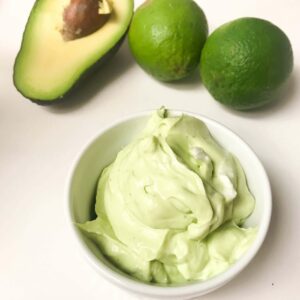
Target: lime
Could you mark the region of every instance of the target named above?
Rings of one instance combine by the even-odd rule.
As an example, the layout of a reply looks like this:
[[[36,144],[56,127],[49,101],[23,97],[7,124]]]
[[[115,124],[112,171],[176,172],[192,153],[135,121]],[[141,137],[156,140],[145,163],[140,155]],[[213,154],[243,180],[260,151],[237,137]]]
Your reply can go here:
[[[200,70],[202,81],[213,97],[220,102],[236,109],[243,110],[255,108],[263,105],[276,99],[278,92],[291,73],[293,66],[293,54],[291,45],[289,39],[281,29],[268,21],[256,18],[241,18],[225,24],[213,32],[208,38],[201,55]]]
[[[187,76],[196,68],[199,62],[201,51],[206,40],[208,31],[207,22],[204,14],[200,7],[192,0],[147,0],[144,4],[139,7],[135,13],[129,31],[129,43],[133,56],[141,67],[147,72],[159,80],[168,81],[178,80]]]

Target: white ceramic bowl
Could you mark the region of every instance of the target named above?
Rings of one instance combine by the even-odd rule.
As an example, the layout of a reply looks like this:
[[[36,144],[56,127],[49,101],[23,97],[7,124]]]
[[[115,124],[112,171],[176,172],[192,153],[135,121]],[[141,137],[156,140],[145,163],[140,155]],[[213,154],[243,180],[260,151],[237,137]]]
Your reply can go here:
[[[256,200],[255,210],[247,220],[244,226],[258,226],[258,233],[256,239],[251,247],[236,263],[223,273],[213,278],[203,282],[199,282],[173,287],[165,287],[148,284],[137,281],[126,275],[117,269],[104,258],[98,248],[78,230],[74,223],[81,223],[91,219],[94,212],[95,194],[96,185],[102,169],[113,161],[120,149],[132,141],[143,128],[153,111],[148,111],[128,116],[101,130],[81,152],[78,157],[71,172],[67,189],[67,213],[72,233],[85,256],[96,271],[111,282],[124,289],[144,296],[168,299],[187,299],[206,294],[222,286],[231,280],[244,269],[253,258],[261,246],[265,238],[270,221],[272,201],[269,180],[261,163],[255,154],[245,142],[233,132],[217,122],[200,115],[187,112],[171,111],[171,114],[177,115],[183,113],[196,117],[205,122],[212,134],[220,144],[238,157],[245,171],[249,187]]]

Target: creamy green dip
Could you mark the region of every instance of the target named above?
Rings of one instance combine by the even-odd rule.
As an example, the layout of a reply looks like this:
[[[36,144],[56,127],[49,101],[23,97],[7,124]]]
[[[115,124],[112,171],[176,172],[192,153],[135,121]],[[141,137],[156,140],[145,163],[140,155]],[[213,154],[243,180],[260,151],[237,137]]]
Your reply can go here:
[[[78,225],[98,246],[106,257],[121,270],[143,281],[165,284],[182,283],[193,280],[205,280],[226,270],[243,255],[256,237],[256,228],[240,228],[244,220],[253,212],[255,200],[249,191],[243,170],[237,158],[220,146],[214,139],[203,122],[195,118],[185,115],[169,118],[165,109],[161,109],[153,114],[141,135],[119,152],[114,162],[102,171],[98,186],[96,200],[97,219]]]

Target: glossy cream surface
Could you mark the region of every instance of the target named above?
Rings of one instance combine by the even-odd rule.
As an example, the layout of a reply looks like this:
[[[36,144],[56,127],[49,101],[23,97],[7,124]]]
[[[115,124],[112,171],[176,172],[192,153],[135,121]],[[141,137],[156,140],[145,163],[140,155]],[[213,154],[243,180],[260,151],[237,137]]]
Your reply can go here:
[[[143,132],[133,141],[119,152],[114,162],[103,170],[99,180],[96,199],[96,219],[79,225],[83,232],[94,241],[109,260],[124,272],[143,281],[163,284],[182,283],[194,280],[206,280],[226,270],[243,255],[256,237],[256,228],[242,228],[243,221],[253,212],[255,201],[249,190],[243,170],[237,158],[220,146],[210,133],[206,125],[197,118],[185,115],[170,117],[165,109],[161,109],[153,114]]]

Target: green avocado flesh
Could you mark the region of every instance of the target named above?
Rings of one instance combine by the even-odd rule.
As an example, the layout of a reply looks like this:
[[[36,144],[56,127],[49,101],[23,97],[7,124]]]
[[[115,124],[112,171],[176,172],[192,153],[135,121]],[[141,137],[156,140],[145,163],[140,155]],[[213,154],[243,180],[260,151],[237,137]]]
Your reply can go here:
[[[133,0],[114,0],[112,3],[113,7],[112,12],[105,24],[100,28],[94,32],[84,37],[69,41],[64,40],[61,33],[63,26],[63,14],[65,9],[69,4],[71,0],[37,0],[32,10],[25,29],[23,36],[22,44],[16,59],[14,67],[14,73],[13,77],[15,86],[19,92],[29,99],[44,103],[52,103],[61,98],[74,86],[83,75],[100,61],[108,57],[125,34],[129,25],[133,12]]]
[[[206,280],[226,270],[245,253],[256,237],[257,228],[243,228],[242,224],[254,209],[255,201],[248,188],[245,175],[238,159],[219,145],[211,135],[204,123],[198,119],[188,116],[168,117],[165,110],[161,109],[152,116],[141,135],[120,151],[113,163],[103,170],[98,184],[95,207],[97,219],[78,225],[89,238],[93,240],[106,257],[121,270],[142,281],[163,284],[183,283],[195,280]]]

